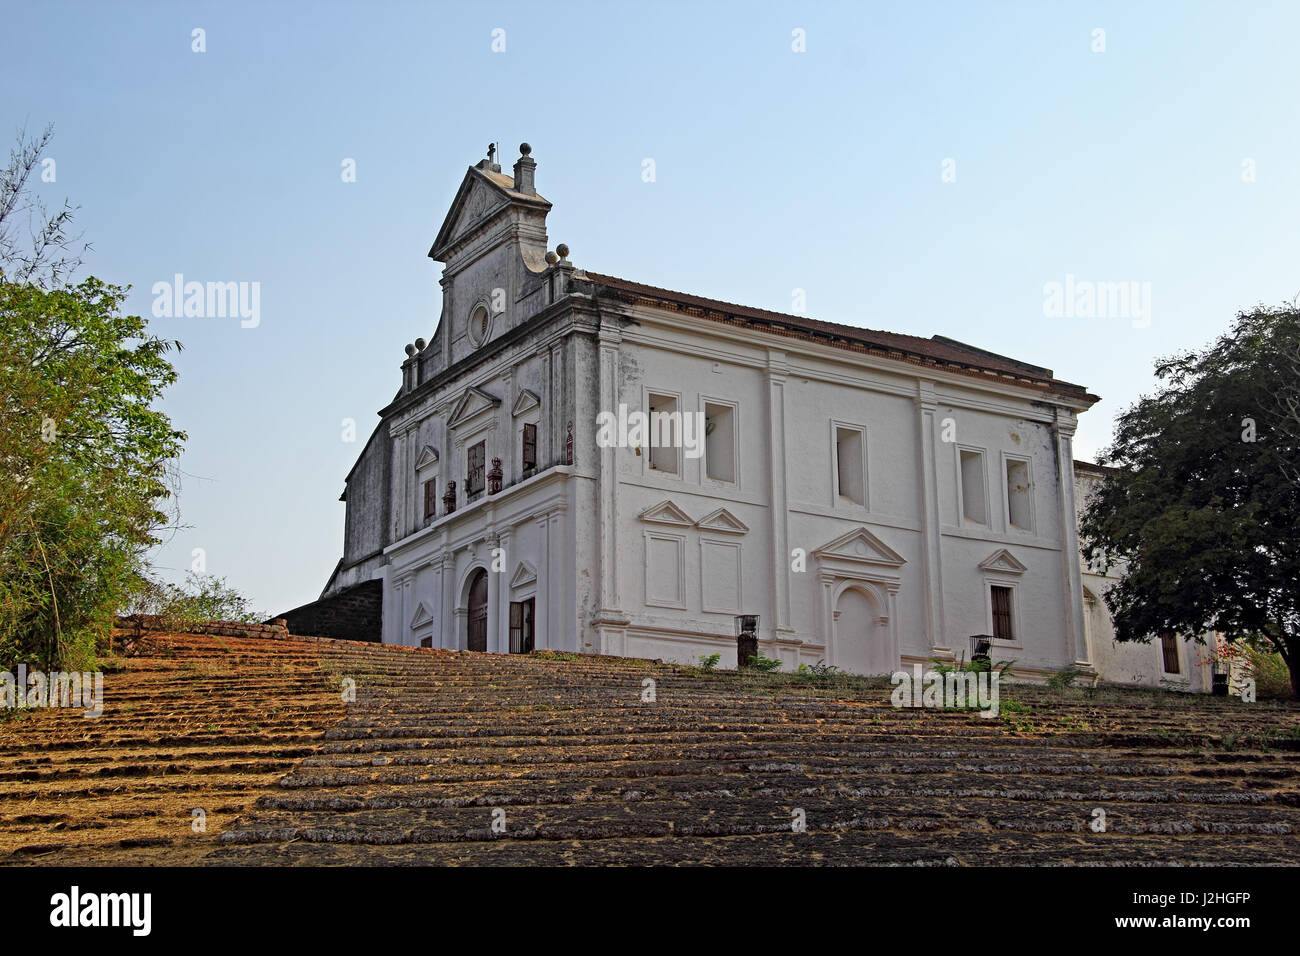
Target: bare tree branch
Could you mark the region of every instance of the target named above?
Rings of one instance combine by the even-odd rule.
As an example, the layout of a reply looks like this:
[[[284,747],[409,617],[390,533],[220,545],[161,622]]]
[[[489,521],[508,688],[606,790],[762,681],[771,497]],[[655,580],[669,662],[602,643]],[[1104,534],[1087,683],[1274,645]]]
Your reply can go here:
[[[35,284],[43,288],[54,288],[65,284],[82,263],[90,245],[81,241],[82,235],[70,233],[75,208],[65,201],[62,209],[51,215],[29,186],[31,177],[53,137],[54,129],[52,123],[37,137],[29,139],[25,126],[18,131],[16,145],[11,149],[8,164],[0,173],[0,276],[4,281]]]

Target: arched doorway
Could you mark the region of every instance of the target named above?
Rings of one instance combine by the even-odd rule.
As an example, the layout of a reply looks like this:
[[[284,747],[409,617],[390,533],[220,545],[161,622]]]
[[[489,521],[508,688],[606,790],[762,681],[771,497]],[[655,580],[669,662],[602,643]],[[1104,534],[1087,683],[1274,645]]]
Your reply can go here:
[[[874,597],[864,589],[852,587],[843,591],[836,602],[834,614],[835,664],[844,671],[852,674],[875,675],[887,674],[897,669],[898,662],[893,659],[888,635],[881,624],[882,614]]]
[[[487,573],[482,569],[477,569],[471,579],[468,595],[468,612],[467,649],[471,651],[487,652],[488,621],[488,584]]]

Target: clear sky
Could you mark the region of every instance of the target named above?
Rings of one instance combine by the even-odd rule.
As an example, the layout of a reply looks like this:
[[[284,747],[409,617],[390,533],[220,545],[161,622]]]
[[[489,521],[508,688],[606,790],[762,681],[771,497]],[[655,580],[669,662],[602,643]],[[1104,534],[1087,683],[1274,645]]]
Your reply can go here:
[[[533,145],[538,190],[555,204],[547,225],[551,245],[566,242],[577,267],[754,306],[790,312],[795,288],[804,290],[811,317],[926,336],[939,333],[1047,367],[1103,397],[1081,420],[1076,453],[1089,458],[1107,443],[1114,414],[1152,386],[1152,358],[1207,343],[1243,308],[1300,294],[1300,3],[604,3],[224,3],[8,3],[0,21],[0,133],[55,123],[56,182],[36,185],[51,206],[69,197],[93,250],[84,271],[133,288],[129,310],[150,316],[153,283],[172,280],[260,282],[260,324],[246,329],[237,318],[151,318],[155,331],[185,343],[164,409],[190,434],[179,503],[184,527],[156,557],[178,579],[201,547],[208,566],[273,613],[315,598],[342,551],[342,481],[398,383],[404,344],[435,330],[439,267],[425,255],[466,169],[496,140],[507,172],[522,140]],[[1150,283],[1150,320],[1046,316],[1044,285],[1076,281]],[[357,421],[356,443],[342,441],[344,418]],[[356,160],[356,182],[342,182],[343,160]],[[193,52],[193,29],[202,28],[207,51]],[[493,52],[493,30],[505,30],[505,52]],[[643,160],[654,159],[655,181],[643,181]]]

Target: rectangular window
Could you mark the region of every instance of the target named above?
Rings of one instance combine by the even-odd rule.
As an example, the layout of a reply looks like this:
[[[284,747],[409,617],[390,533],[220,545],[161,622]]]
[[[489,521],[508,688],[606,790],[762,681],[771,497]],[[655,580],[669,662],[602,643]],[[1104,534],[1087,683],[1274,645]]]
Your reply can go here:
[[[863,446],[863,432],[859,429],[841,426],[835,427],[836,487],[838,498],[860,505],[866,505]]]
[[[524,424],[522,432],[522,468],[525,474],[529,474],[536,470],[537,464],[537,426],[533,424]]]
[[[1161,634],[1161,642],[1164,672],[1172,674],[1180,674],[1180,667],[1177,640],[1176,636],[1171,634]]]
[[[706,474],[710,479],[729,482],[735,482],[735,451],[734,410],[732,406],[712,403],[705,403],[705,444]]]
[[[468,496],[474,496],[481,493],[484,489],[485,471],[485,442],[480,442],[468,449],[466,488]]]
[[[1032,492],[1028,461],[1015,459],[1006,459],[1007,514],[1010,525],[1017,530],[1028,531],[1032,530]]]
[[[671,396],[651,394],[648,399],[649,411],[649,434],[646,441],[649,446],[649,466],[651,470],[674,475],[678,473],[678,450],[681,440],[681,426],[677,400]]]
[[[977,451],[961,450],[960,456],[962,515],[963,521],[983,525],[987,524],[987,498],[985,486],[986,473],[983,453]]]
[[[993,585],[991,589],[993,628],[993,635],[995,639],[1011,641],[1015,639],[1013,620],[1013,589],[1009,587]]]
[[[428,479],[423,484],[423,514],[425,519],[429,519],[436,516],[436,508],[437,504],[436,491],[436,479]]]

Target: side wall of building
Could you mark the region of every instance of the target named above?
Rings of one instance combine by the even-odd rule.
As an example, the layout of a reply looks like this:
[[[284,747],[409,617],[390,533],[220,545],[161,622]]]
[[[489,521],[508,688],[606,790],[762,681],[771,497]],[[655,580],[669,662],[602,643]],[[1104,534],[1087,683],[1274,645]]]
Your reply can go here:
[[[1177,688],[1208,693],[1212,680],[1210,666],[1204,662],[1218,638],[1209,634],[1205,643],[1183,639],[1176,641],[1177,670],[1167,669],[1161,641],[1121,643],[1115,639],[1114,623],[1104,596],[1123,576],[1123,565],[1104,570],[1098,566],[1088,566],[1081,554],[1082,574],[1089,638],[1098,674],[1103,681],[1120,685]],[[1104,478],[1104,472],[1094,466],[1081,466],[1076,471],[1076,495],[1079,516],[1086,510],[1089,497]]]
[[[787,350],[741,338],[711,323],[641,309],[626,317],[617,345],[610,410],[705,412],[714,425],[701,458],[677,449],[668,457],[645,444],[607,451],[613,465],[618,565],[617,592],[629,624],[608,629],[604,652],[690,661],[711,652],[734,664],[736,613],[759,614],[761,650],[792,667],[821,660],[861,674],[892,671],[902,662],[969,653],[970,635],[993,633],[991,587],[1011,591],[1014,636],[995,646],[995,659],[1015,659],[1021,672],[1042,674],[1074,663],[1081,640],[1067,626],[1076,611],[1082,631],[1081,589],[1072,529],[1072,459],[1068,454],[1073,414],[1009,387],[993,391],[951,376],[909,376],[886,363],[797,342]],[[982,456],[981,521],[963,519],[961,450]],[[1028,486],[1018,528],[1008,512],[1007,462],[1022,464]]]

